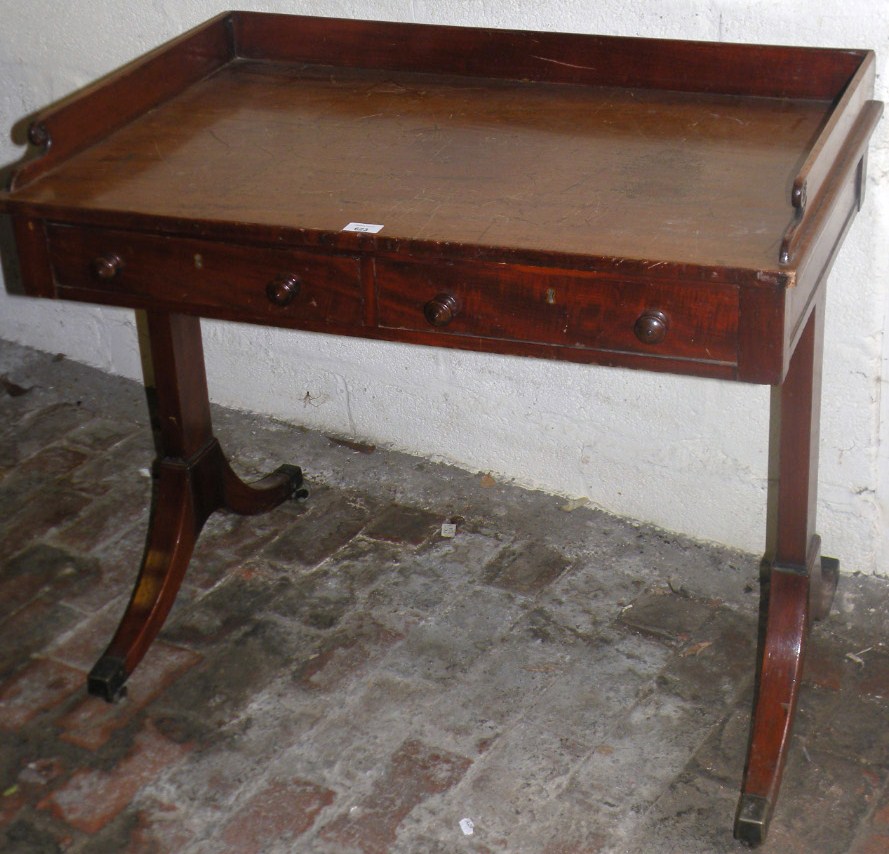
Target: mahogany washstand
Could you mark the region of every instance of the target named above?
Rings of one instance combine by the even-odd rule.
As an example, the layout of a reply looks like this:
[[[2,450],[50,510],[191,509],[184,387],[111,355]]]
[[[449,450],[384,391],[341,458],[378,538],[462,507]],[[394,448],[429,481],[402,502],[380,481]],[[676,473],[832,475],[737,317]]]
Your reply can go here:
[[[129,307],[146,311],[162,442],[156,509],[135,590],[115,636],[88,678],[91,693],[114,699],[160,629],[174,601],[200,529],[214,509],[260,513],[301,491],[301,471],[290,465],[249,486],[234,474],[212,432],[199,323],[205,317],[412,343],[634,368],[771,385],[770,513],[763,593],[767,611],[749,752],[734,833],[753,845],[764,839],[785,764],[809,625],[829,611],[839,564],[823,556],[814,530],[824,304],[827,273],[864,194],[867,143],[882,110],[873,99],[874,55],[868,51],[717,44],[348,21],[233,12],[216,18],[47,110],[30,125],[30,142],[41,151],[18,168],[0,206],[11,217],[25,288],[31,295]]]

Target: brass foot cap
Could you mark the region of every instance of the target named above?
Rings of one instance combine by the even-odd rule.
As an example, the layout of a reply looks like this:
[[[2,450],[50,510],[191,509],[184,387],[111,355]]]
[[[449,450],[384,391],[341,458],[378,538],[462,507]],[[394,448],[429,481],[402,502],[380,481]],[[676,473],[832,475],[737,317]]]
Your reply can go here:
[[[743,794],[740,800],[735,822],[734,834],[735,838],[750,846],[757,846],[765,840],[769,821],[771,817],[771,805],[767,799],[763,797],[749,794]]]
[[[126,695],[126,688],[124,684],[127,678],[123,660],[115,657],[105,656],[98,661],[89,674],[87,684],[88,694],[103,698],[108,702],[115,702],[122,698]]]

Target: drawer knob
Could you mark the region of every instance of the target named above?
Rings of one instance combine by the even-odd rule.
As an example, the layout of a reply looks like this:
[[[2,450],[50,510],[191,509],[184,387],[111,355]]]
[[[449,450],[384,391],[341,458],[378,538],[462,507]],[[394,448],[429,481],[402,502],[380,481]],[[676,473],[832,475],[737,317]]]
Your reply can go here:
[[[92,267],[93,271],[98,278],[105,280],[111,280],[117,275],[122,267],[122,259],[117,255],[113,253],[97,257],[92,263]]]
[[[669,325],[667,316],[660,310],[647,310],[639,316],[634,326],[635,335],[640,341],[646,344],[657,344],[663,341],[667,333]]]
[[[292,303],[299,293],[301,284],[299,277],[291,274],[279,274],[266,285],[266,294],[268,298],[273,304],[284,307]]]
[[[438,327],[444,326],[451,322],[455,316],[459,313],[460,306],[459,302],[455,296],[448,294],[439,294],[426,303],[424,307],[424,316],[431,325]]]

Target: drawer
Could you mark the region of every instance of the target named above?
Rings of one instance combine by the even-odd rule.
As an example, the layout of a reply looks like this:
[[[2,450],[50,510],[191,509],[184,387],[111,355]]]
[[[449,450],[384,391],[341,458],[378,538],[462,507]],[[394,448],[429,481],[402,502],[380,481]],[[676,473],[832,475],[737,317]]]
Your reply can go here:
[[[589,273],[482,263],[427,264],[379,258],[376,271],[379,325],[384,328],[431,332],[445,336],[466,336],[553,345],[563,347],[615,351],[734,364],[737,360],[739,288],[729,284],[654,282]]]
[[[355,257],[319,254],[282,248],[257,247],[105,229],[52,225],[48,229],[50,259],[59,296],[134,307],[155,307],[265,324],[319,328],[330,326],[350,327],[363,325],[363,295],[358,261]]]

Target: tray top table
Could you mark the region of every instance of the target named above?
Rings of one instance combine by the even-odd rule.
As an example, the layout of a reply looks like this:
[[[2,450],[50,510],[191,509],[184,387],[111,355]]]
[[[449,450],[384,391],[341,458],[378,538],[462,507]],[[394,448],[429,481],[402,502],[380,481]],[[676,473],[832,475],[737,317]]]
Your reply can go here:
[[[28,136],[39,152],[17,168],[0,209],[11,216],[25,289],[32,295],[130,307],[146,311],[161,430],[157,507],[133,596],[110,646],[89,676],[89,691],[114,700],[160,629],[178,591],[201,526],[216,508],[257,514],[303,492],[300,469],[287,465],[255,484],[245,484],[233,473],[212,431],[198,318],[202,316],[411,343],[655,370],[771,385],[770,517],[763,592],[768,618],[736,835],[754,845],[765,837],[787,753],[809,622],[828,614],[838,562],[823,557],[814,531],[823,311],[827,272],[863,197],[867,144],[882,109],[873,99],[874,57],[869,51],[750,46],[349,21],[228,12],[36,116]]]

